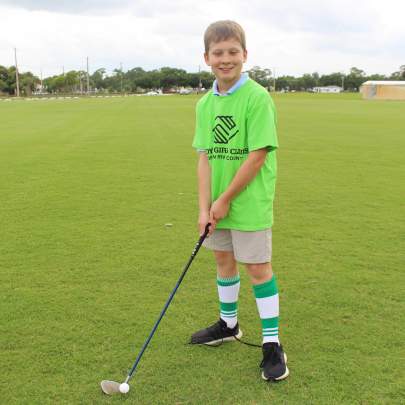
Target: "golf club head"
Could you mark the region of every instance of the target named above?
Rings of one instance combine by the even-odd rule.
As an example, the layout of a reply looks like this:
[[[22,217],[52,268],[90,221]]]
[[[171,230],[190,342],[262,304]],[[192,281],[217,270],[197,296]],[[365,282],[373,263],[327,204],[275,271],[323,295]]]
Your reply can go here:
[[[108,395],[112,395],[117,393],[119,394],[121,393],[119,387],[120,387],[120,383],[113,381],[107,380],[103,380],[100,384],[103,392]]]

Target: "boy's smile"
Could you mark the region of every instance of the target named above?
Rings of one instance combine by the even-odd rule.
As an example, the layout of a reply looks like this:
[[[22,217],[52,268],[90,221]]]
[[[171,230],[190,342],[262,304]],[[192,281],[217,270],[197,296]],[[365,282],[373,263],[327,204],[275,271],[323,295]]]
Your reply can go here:
[[[203,55],[208,66],[211,66],[212,71],[216,77],[219,91],[224,92],[230,89],[238,80],[241,74],[244,62],[246,62],[247,55],[247,51],[244,51],[239,41],[233,38],[229,38],[229,39],[210,44],[209,51]]]

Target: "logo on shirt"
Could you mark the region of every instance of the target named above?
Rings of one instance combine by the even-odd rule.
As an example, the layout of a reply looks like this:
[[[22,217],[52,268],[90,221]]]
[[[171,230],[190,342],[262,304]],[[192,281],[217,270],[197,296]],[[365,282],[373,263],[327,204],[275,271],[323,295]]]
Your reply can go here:
[[[236,127],[236,123],[234,121],[232,116],[217,116],[215,119],[216,124],[212,131],[213,131],[214,135],[214,143],[219,144],[228,144],[229,142],[239,131]]]

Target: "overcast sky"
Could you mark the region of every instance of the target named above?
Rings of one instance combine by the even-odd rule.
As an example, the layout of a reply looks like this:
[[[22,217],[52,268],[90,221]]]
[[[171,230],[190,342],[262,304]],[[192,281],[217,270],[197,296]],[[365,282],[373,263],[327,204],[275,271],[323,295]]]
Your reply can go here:
[[[84,69],[88,55],[91,72],[103,66],[109,73],[122,62],[124,71],[139,66],[149,70],[166,66],[181,68],[196,73],[200,64],[202,69],[209,70],[203,59],[203,33],[209,23],[222,19],[234,19],[246,29],[248,56],[245,70],[257,65],[275,70],[277,76],[286,74],[299,75],[316,71],[322,74],[339,71],[347,73],[351,67],[355,66],[371,73],[389,74],[398,70],[400,65],[405,64],[405,0],[280,0],[272,2],[268,0],[207,0],[203,1],[175,0],[0,0],[0,65],[10,66],[15,63],[13,47],[17,48],[19,67],[21,71],[29,70],[38,75],[42,69],[44,77],[70,70]]]

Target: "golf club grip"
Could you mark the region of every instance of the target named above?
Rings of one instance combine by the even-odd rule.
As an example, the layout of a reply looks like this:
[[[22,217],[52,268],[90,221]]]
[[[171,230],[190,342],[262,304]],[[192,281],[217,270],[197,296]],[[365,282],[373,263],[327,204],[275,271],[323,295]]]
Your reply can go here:
[[[198,252],[209,232],[210,223],[208,223],[205,228],[203,235],[201,235],[184,269],[176,285],[170,295],[162,311],[151,332],[145,342],[136,359],[134,364],[129,373],[125,381],[127,383],[133,375],[141,359],[144,352],[158,327],[159,324],[170,304],[173,298],[194,258]]]
[[[209,232],[209,229],[211,225],[211,223],[208,223],[205,227],[204,233],[200,236],[200,238],[196,246],[196,247],[198,246],[200,247],[204,241],[207,236]]]

